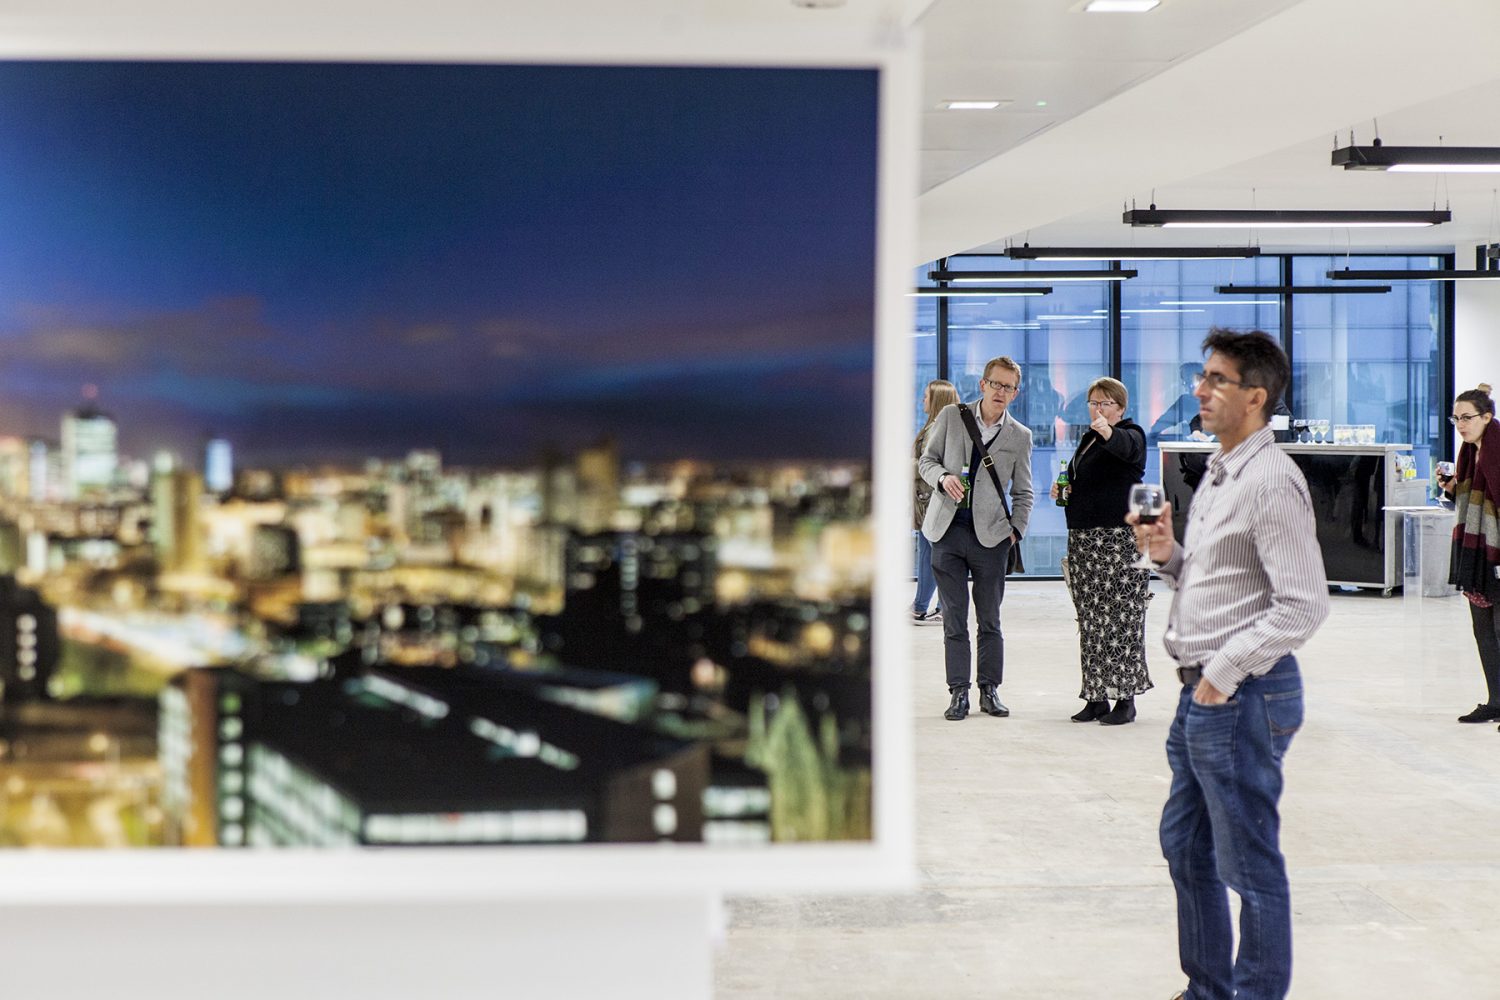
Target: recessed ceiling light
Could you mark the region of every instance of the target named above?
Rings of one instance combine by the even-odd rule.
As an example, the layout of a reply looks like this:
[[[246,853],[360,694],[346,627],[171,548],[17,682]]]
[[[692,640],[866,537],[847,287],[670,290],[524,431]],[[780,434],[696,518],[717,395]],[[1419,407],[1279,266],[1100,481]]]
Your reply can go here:
[[[1035,107],[1046,107],[1049,103],[1045,100],[1039,100],[1035,102]]]
[[[1160,5],[1160,0],[1090,0],[1083,8],[1084,12],[1099,13],[1142,13],[1150,11]]]
[[[945,102],[942,106],[947,110],[992,110],[1012,102],[997,100],[954,100]]]

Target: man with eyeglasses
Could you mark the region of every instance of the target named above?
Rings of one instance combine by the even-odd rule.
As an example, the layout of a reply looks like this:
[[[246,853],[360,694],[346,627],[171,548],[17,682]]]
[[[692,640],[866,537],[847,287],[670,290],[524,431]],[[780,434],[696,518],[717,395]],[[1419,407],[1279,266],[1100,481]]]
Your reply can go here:
[[[1203,426],[1221,442],[1192,498],[1182,545],[1174,540],[1170,504],[1150,526],[1127,516],[1166,584],[1175,591],[1164,640],[1183,685],[1165,748],[1174,779],[1161,818],[1160,841],[1176,891],[1180,963],[1190,982],[1178,1000],[1282,1000],[1290,986],[1292,941],[1290,891],[1278,837],[1283,758],[1303,718],[1302,684],[1294,651],[1307,641],[1329,613],[1327,585],[1308,488],[1300,469],[1274,443],[1268,420],[1291,375],[1288,359],[1271,336],[1214,329],[1202,345],[1208,358],[1194,382]],[[1241,899],[1239,949],[1235,955],[1226,886]]]
[[[945,672],[951,700],[944,718],[955,722],[968,716],[971,650],[967,626],[971,578],[977,631],[977,676],[982,712],[997,717],[1009,716],[1009,709],[1000,701],[997,690],[1003,679],[1003,639],[999,614],[1011,548],[1023,538],[1033,504],[1031,468],[1032,432],[1006,411],[1018,392],[1023,370],[1013,359],[1003,356],[988,361],[980,382],[981,397],[971,404],[952,404],[940,412],[929,433],[917,468],[921,477],[935,488],[921,530],[933,547],[932,564],[944,617]],[[980,442],[975,443],[960,408],[966,406],[972,412]],[[994,469],[1001,489],[1009,493],[1009,503],[998,490],[986,464]]]

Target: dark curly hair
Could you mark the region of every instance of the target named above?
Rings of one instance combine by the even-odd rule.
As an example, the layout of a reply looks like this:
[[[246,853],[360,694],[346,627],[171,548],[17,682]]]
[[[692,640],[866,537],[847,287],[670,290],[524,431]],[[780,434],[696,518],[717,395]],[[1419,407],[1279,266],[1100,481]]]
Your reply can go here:
[[[1269,421],[1290,380],[1291,373],[1289,361],[1277,341],[1264,331],[1239,332],[1224,328],[1213,327],[1201,345],[1204,354],[1218,353],[1233,361],[1238,369],[1243,387],[1264,387],[1267,393],[1263,408],[1263,417]]]

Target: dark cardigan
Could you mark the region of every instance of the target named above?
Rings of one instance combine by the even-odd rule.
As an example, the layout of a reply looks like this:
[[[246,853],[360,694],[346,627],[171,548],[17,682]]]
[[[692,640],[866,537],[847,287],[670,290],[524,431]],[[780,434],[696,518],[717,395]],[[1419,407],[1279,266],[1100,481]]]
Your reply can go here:
[[[1146,443],[1144,430],[1126,417],[1115,425],[1108,441],[1092,429],[1085,433],[1068,465],[1069,484],[1071,492],[1065,512],[1068,529],[1123,527],[1127,511],[1130,486],[1143,481],[1146,462]]]
[[[1500,421],[1491,420],[1482,437],[1482,449],[1466,442],[1460,446],[1455,474],[1455,525],[1452,535],[1449,582],[1467,593],[1482,595],[1492,604],[1500,600],[1500,584],[1496,581],[1495,570],[1500,564],[1500,550],[1492,546],[1500,516]]]

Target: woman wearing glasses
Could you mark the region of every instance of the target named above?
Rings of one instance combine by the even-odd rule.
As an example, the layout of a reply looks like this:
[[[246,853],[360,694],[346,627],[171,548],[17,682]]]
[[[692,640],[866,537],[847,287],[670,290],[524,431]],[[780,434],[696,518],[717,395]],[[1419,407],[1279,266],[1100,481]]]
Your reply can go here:
[[[1500,536],[1500,429],[1494,422],[1495,407],[1487,383],[1457,395],[1450,419],[1462,439],[1454,475],[1437,479],[1441,488],[1455,500],[1456,519],[1450,558],[1450,582],[1460,588],[1470,605],[1472,624],[1487,688],[1488,700],[1457,720],[1463,723],[1482,723],[1500,719],[1500,611],[1495,605],[1500,599],[1500,584],[1495,574],[1500,565],[1500,550],[1491,543]]]
[[[1134,697],[1153,687],[1148,673],[1144,645],[1145,612],[1149,598],[1149,574],[1133,567],[1137,554],[1133,530],[1124,523],[1131,486],[1143,481],[1146,461],[1146,435],[1140,426],[1124,416],[1129,396],[1123,383],[1105,376],[1090,384],[1087,394],[1091,422],[1067,467],[1069,492],[1067,503],[1069,585],[1079,622],[1083,709],[1072,717],[1073,721],[1118,725],[1135,720]],[[1052,497],[1058,499],[1059,487],[1053,483]],[[1109,699],[1117,699],[1111,710]]]

